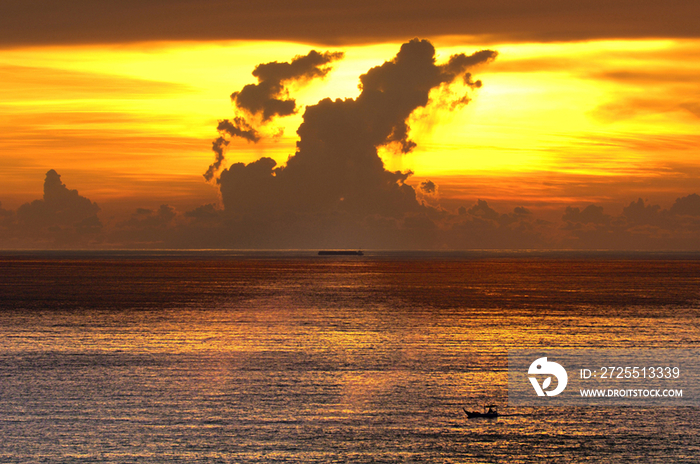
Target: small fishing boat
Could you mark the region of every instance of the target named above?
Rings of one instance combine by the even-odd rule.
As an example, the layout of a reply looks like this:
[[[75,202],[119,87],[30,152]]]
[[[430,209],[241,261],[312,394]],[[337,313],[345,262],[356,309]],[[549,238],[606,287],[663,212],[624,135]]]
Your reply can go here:
[[[468,418],[495,418],[499,416],[497,409],[497,405],[493,404],[484,405],[484,411],[482,412],[467,411],[464,407],[462,408]]]

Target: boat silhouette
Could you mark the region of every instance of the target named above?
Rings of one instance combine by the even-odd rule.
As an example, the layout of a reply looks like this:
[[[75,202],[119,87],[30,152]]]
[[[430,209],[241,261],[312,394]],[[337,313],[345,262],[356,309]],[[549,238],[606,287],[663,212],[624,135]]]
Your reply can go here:
[[[495,418],[499,416],[497,409],[497,405],[493,404],[484,405],[484,412],[467,411],[464,407],[462,408],[468,418]]]
[[[365,254],[360,250],[322,250],[318,252],[318,255],[323,256],[335,255],[336,256],[362,256]]]

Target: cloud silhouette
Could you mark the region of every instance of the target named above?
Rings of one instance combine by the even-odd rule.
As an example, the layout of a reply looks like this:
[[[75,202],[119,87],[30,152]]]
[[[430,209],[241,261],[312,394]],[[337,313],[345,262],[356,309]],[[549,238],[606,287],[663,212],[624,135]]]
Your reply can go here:
[[[47,226],[55,226],[72,225],[96,216],[99,209],[97,204],[80,195],[77,190],[69,190],[61,181],[61,176],[53,169],[47,172],[43,188],[44,192],[43,199],[24,204],[17,210],[17,216],[20,222],[30,225]]]
[[[490,206],[487,201],[479,199],[472,207],[468,208],[464,206],[460,207],[457,215],[453,215],[444,221],[451,224],[445,231],[443,238],[444,243],[453,249],[516,249],[555,248],[559,245],[552,238],[553,224],[535,217],[526,207],[515,207],[513,212],[501,214]]]
[[[70,190],[61,181],[61,176],[53,169],[46,173],[43,198],[21,205],[14,215],[5,212],[0,215],[4,217],[6,238],[18,246],[32,246],[37,243],[47,247],[87,244],[97,239],[102,231],[102,224],[97,215],[100,209],[98,205],[87,198],[80,195],[77,190]]]
[[[425,181],[420,184],[420,190],[425,194],[431,195],[432,194],[436,193],[437,189],[437,187],[435,183],[429,180]]]
[[[307,55],[295,57],[291,62],[271,62],[258,65],[252,73],[258,80],[258,84],[250,84],[231,94],[231,99],[239,115],[230,120],[226,119],[219,121],[217,129],[221,135],[212,143],[215,159],[204,174],[206,181],[212,181],[225,160],[224,149],[229,143],[225,136],[242,138],[250,142],[256,143],[262,138],[255,126],[263,126],[277,116],[281,117],[293,114],[297,111],[296,102],[290,95],[287,86],[291,83],[305,83],[313,79],[325,77],[331,70],[330,63],[340,59],[345,55],[341,52],[328,52],[320,53],[312,49]]]
[[[659,205],[647,205],[643,199],[640,198],[636,201],[631,202],[628,206],[624,207],[622,215],[627,219],[630,224],[635,225],[659,225],[663,220],[663,216],[660,212],[661,208]]]
[[[215,154],[215,161],[209,167],[205,173],[204,176],[207,181],[211,181],[214,177],[216,173],[221,167],[225,159],[224,152],[225,148],[230,142],[223,137],[219,137],[212,142],[212,150]]]
[[[692,194],[677,198],[669,209],[663,209],[658,205],[648,204],[641,198],[624,207],[621,216],[611,216],[603,213],[603,207],[590,205],[581,211],[577,208],[568,207],[562,219],[568,222],[561,229],[567,233],[559,239],[559,246],[588,249],[618,249],[695,250],[700,249],[700,195]]]
[[[677,215],[694,216],[700,216],[700,196],[696,194],[692,194],[685,197],[678,198],[671,207],[669,211],[673,214]]]
[[[431,90],[458,80],[472,81],[468,71],[471,67],[493,60],[498,53],[487,50],[468,55],[462,54],[454,55],[443,65],[436,64],[434,45],[425,40],[415,39],[402,45],[395,58],[371,69],[360,77],[360,95],[355,99],[326,99],[306,108],[298,133],[297,151],[282,167],[270,158],[262,158],[250,164],[236,163],[223,171],[218,181],[226,215],[241,220],[241,225],[278,222],[289,228],[298,223],[315,224],[316,231],[335,228],[334,224],[345,224],[344,228],[393,229],[415,225],[417,216],[431,221],[424,205],[417,201],[415,189],[406,183],[412,172],[387,171],[376,149],[382,146],[393,146],[401,153],[409,152],[416,145],[409,137],[408,119],[412,112],[429,104]],[[392,219],[388,222],[368,219],[373,215]]]
[[[252,115],[261,116],[263,122],[269,121],[275,116],[284,116],[292,114],[296,111],[296,101],[290,97],[286,85],[291,82],[304,82],[316,78],[324,77],[332,70],[328,65],[332,62],[340,59],[344,56],[343,52],[330,52],[320,53],[312,49],[306,56],[297,56],[290,62],[272,62],[258,65],[252,73],[258,80],[258,84],[248,84],[240,91],[232,93],[231,98],[236,107]]]
[[[158,228],[162,229],[170,226],[177,214],[173,207],[164,204],[160,206],[158,210],[154,211],[149,209],[139,208],[133,213],[130,219],[119,224],[118,227],[123,228],[135,229]]]
[[[490,207],[488,205],[486,201],[479,199],[476,204],[466,211],[470,215],[485,219],[495,220],[499,218],[500,214]]]
[[[342,204],[320,213],[312,210],[279,209],[268,212],[253,209],[233,214],[212,204],[202,205],[182,214],[167,204],[155,209],[137,208],[130,217],[118,222],[111,220],[104,227],[98,217],[99,207],[76,191],[66,188],[57,172],[52,170],[46,174],[44,198],[22,205],[16,212],[0,207],[0,243],[3,248],[221,248],[286,248],[361,247],[383,249],[561,249],[659,250],[700,250],[700,196],[693,194],[679,197],[667,210],[642,199],[630,202],[619,215],[607,215],[601,206],[566,207],[560,221],[548,222],[523,206],[514,207],[511,212],[502,213],[482,199],[469,206],[461,206],[456,215],[441,208],[419,204],[415,197],[406,196],[413,201],[404,209],[361,208],[357,211],[342,208]],[[248,165],[236,164],[226,172],[251,182],[247,187],[255,205],[260,205],[260,183],[278,193],[269,172],[277,170],[272,159],[264,158]],[[265,201],[280,201],[272,193]]]
[[[159,248],[171,246],[176,247],[181,246],[178,242],[180,225],[177,220],[179,215],[175,208],[169,205],[163,204],[157,209],[137,208],[128,219],[117,223],[108,235],[109,241],[116,244],[129,244],[128,246],[135,248]]]

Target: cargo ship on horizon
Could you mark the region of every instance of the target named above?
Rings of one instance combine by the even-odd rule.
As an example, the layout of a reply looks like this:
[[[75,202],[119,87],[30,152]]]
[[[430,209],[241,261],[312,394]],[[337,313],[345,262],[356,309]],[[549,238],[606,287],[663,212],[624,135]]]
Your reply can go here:
[[[318,252],[318,256],[362,256],[365,254],[360,250],[322,250]]]

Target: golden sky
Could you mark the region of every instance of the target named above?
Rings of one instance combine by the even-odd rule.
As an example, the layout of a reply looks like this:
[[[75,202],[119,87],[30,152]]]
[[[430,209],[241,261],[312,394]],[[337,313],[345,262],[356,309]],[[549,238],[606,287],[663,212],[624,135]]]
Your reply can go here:
[[[484,86],[473,93],[471,103],[453,111],[433,105],[412,115],[411,136],[418,147],[406,156],[382,152],[387,168],[414,171],[412,183],[431,178],[438,186],[441,200],[485,198],[496,204],[517,202],[533,208],[565,204],[622,204],[642,197],[668,204],[681,195],[700,190],[698,176],[700,112],[700,40],[606,40],[558,43],[473,43],[469,37],[449,36],[432,39],[441,61],[456,53],[488,48],[499,51],[497,60],[474,70],[475,78],[483,80]],[[212,159],[211,142],[216,136],[217,120],[233,116],[229,94],[256,79],[250,74],[258,63],[288,60],[313,48],[346,52],[327,77],[291,91],[300,106],[314,104],[323,98],[357,97],[359,75],[391,58],[401,43],[388,43],[320,48],[301,43],[259,41],[197,42],[40,46],[0,49],[1,99],[0,171],[4,180],[0,200],[6,208],[40,197],[44,172],[56,168],[65,183],[105,208],[151,207],[166,203],[186,208],[217,201],[218,190],[201,177]],[[301,114],[276,120],[275,127],[284,127],[284,137],[252,144],[237,139],[228,147],[227,162],[250,162],[267,155],[282,165],[294,151]]]
[[[695,249],[700,241],[700,31],[697,27],[700,3],[687,1],[561,0],[474,0],[322,2],[318,0],[238,2],[211,0],[127,0],[107,3],[94,0],[6,0],[0,10],[0,247],[289,247],[346,246],[426,248],[513,247]],[[247,88],[245,100],[230,96]],[[467,94],[468,104],[452,104]]]

